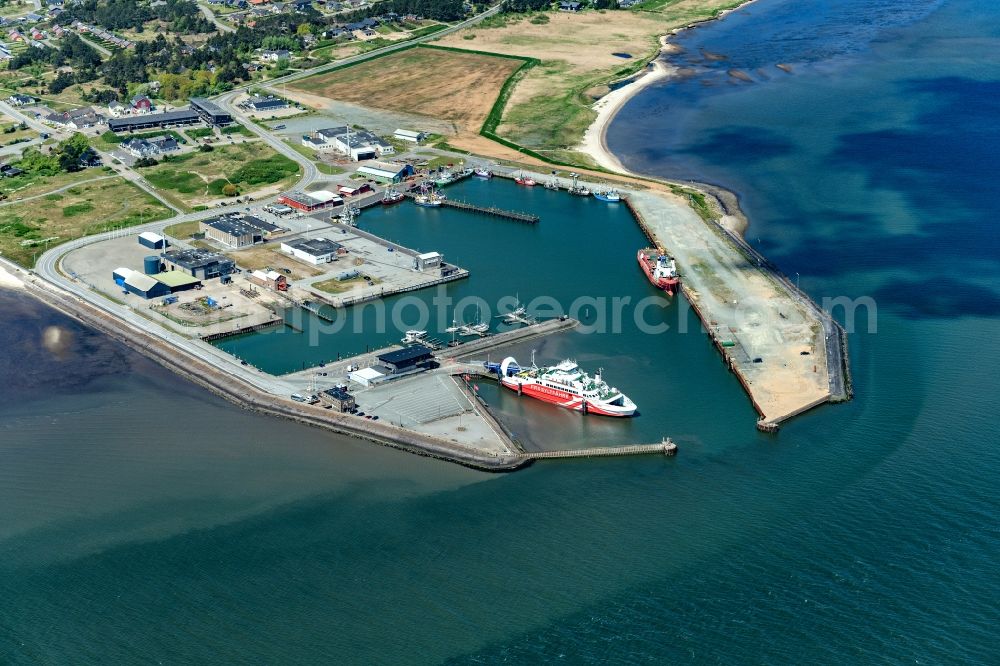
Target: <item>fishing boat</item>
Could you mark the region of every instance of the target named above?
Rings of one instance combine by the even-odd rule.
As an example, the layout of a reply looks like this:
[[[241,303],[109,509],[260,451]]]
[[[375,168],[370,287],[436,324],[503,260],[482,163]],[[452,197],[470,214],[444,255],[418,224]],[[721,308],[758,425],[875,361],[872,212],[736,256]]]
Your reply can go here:
[[[493,176],[492,172],[486,168],[477,168],[473,170],[473,174],[476,178],[485,179],[491,179]]]
[[[407,330],[401,342],[405,344],[411,344],[420,342],[427,336],[427,331],[417,330]]]
[[[387,189],[384,194],[381,203],[384,205],[392,205],[400,202],[404,200],[405,196],[402,192],[399,192],[394,189]]]
[[[530,177],[526,177],[522,174],[524,173],[520,173],[515,179],[515,183],[519,185],[528,186],[534,186],[538,183]]]
[[[567,190],[570,194],[588,197],[592,194],[591,190],[579,184],[579,175],[575,173],[571,173],[572,180],[572,184]]]
[[[593,376],[581,370],[574,361],[566,360],[554,366],[538,367],[533,362],[530,368],[520,368],[513,357],[507,357],[498,365],[494,363],[484,363],[487,370],[498,374],[501,385],[522,395],[530,397],[583,413],[617,417],[629,417],[634,415],[637,409],[635,403],[619,390],[608,385],[603,379],[600,371]]]
[[[640,266],[651,283],[656,287],[665,291],[670,295],[674,295],[680,282],[680,278],[674,260],[666,254],[662,248],[647,248],[638,251],[637,259]]]
[[[414,197],[414,201],[415,205],[425,207],[438,207],[442,205],[444,197],[436,192],[432,192],[428,194],[419,194]]]
[[[610,203],[617,203],[621,200],[621,196],[617,191],[612,189],[613,190],[607,190],[603,192],[594,192],[593,195],[598,200]]]
[[[434,181],[435,185],[442,186],[449,184],[455,180],[456,178],[455,174],[449,171],[445,171],[437,177]]]

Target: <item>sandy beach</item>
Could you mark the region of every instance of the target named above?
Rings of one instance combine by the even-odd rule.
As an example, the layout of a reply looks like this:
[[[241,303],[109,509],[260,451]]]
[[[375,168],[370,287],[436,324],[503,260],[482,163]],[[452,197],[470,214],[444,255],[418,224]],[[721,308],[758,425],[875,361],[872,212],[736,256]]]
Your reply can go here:
[[[18,289],[23,288],[24,284],[20,279],[13,274],[0,263],[0,288],[13,289]]]
[[[650,63],[649,69],[629,83],[607,94],[594,104],[593,109],[598,113],[597,117],[587,130],[581,143],[576,149],[591,157],[597,164],[606,169],[632,175],[621,163],[616,156],[607,149],[605,138],[607,129],[615,116],[625,103],[636,94],[652,84],[670,77],[675,73],[675,68],[660,60],[659,56]]]

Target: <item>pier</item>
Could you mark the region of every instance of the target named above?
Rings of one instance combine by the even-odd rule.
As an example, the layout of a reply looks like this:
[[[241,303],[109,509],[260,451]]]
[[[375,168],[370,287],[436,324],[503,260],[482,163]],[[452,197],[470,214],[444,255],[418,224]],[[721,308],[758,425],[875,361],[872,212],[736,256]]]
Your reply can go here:
[[[669,438],[665,438],[662,442],[654,444],[642,444],[617,447],[594,447],[590,448],[549,451],[528,452],[513,454],[512,457],[527,460],[532,460],[566,458],[582,458],[627,456],[657,454],[669,456],[675,455],[677,451],[677,445]]]
[[[578,320],[568,317],[547,320],[539,323],[509,331],[492,335],[441,350],[435,354],[438,359],[454,359],[476,353],[480,353],[533,338],[571,329],[579,324]]]
[[[458,209],[529,224],[536,224],[541,220],[538,216],[532,214],[506,210],[495,207],[486,207],[458,200],[450,199],[443,199],[442,206]]]
[[[458,200],[448,199],[442,199],[441,202],[442,207],[446,207],[473,212],[509,220],[530,224],[536,224],[541,220],[538,216],[532,214],[506,210],[497,207],[487,206],[482,206]],[[411,199],[415,198],[415,194],[406,192],[405,196]]]
[[[274,319],[269,321],[255,325],[238,328],[233,330],[214,333],[200,337],[203,341],[210,342],[259,331],[277,326],[285,323],[284,319]]]

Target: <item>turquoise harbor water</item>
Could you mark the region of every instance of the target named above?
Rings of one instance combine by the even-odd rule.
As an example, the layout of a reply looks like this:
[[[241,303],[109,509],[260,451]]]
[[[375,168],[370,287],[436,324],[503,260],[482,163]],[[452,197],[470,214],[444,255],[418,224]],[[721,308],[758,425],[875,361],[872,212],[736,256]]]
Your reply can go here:
[[[200,662],[309,663],[996,663],[1000,658],[996,613],[1000,564],[996,347],[1000,309],[994,187],[999,171],[1000,6],[980,1],[761,0],[740,12],[684,35],[681,62],[699,71],[685,83],[650,88],[626,107],[608,135],[611,146],[631,168],[714,181],[737,190],[753,223],[749,236],[814,296],[871,296],[878,304],[877,332],[851,336],[857,398],[852,404],[816,410],[767,439],[754,432],[749,404],[696,331],[664,344],[665,368],[645,366],[647,349],[608,341],[604,359],[585,346],[601,339],[576,336],[582,347],[550,350],[585,355],[646,393],[645,380],[673,395],[633,427],[658,420],[683,439],[679,457],[542,464],[512,475],[490,476],[241,412],[23,298],[1,294],[0,363],[9,396],[0,407],[0,661],[12,663]],[[392,233],[445,233],[416,246],[442,249],[461,265],[464,246],[516,253],[490,244],[496,221],[450,230],[428,219]],[[43,327],[62,325],[72,340],[54,353],[39,348]],[[479,288],[531,298],[542,289],[518,280]],[[730,82],[729,68],[745,71],[755,82]],[[699,60],[702,47],[730,60]],[[574,256],[556,256],[571,278]],[[619,240],[600,236],[591,243],[615,247]],[[544,288],[572,294],[564,281]]]

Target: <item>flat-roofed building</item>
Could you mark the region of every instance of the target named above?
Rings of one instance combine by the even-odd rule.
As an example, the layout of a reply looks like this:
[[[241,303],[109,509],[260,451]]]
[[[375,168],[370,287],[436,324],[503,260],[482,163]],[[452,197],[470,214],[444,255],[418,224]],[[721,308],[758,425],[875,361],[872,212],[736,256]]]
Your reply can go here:
[[[355,398],[348,393],[345,388],[335,387],[324,391],[319,394],[320,401],[325,404],[341,412],[348,412],[353,411],[356,407]]]
[[[353,381],[363,386],[368,387],[373,385],[386,378],[386,374],[372,367],[366,367],[350,372],[348,376],[349,380]]]
[[[422,271],[440,267],[443,262],[443,256],[437,252],[430,252],[417,255],[414,259],[414,268]]]
[[[278,97],[270,96],[252,96],[244,103],[245,107],[251,111],[258,112],[275,110],[287,108],[289,104],[287,100]]]
[[[334,261],[338,252],[342,247],[340,244],[325,238],[316,238],[312,239],[298,239],[282,242],[280,247],[282,251],[305,262],[315,265]]]
[[[148,232],[143,232],[138,235],[138,243],[143,246],[152,249],[164,249],[167,245],[167,241],[162,235],[147,231]]]
[[[197,97],[192,97],[189,101],[192,110],[196,112],[205,122],[212,125],[223,126],[230,125],[233,121],[231,114],[220,107],[214,102],[205,98]]]
[[[239,248],[257,244],[263,242],[263,234],[260,229],[237,218],[222,217],[213,219],[201,221],[200,226],[206,237],[233,248]]]
[[[279,203],[284,204],[302,212],[310,212],[333,206],[339,205],[343,203],[343,199],[334,193],[324,190],[309,193],[298,191],[290,192],[282,194],[278,199]]]
[[[356,161],[371,159],[395,153],[392,145],[369,131],[362,129],[352,129],[346,126],[320,129],[302,139],[303,145],[318,150],[329,148],[336,150]]]
[[[115,118],[108,120],[108,127],[112,132],[119,133],[155,128],[162,128],[174,126],[186,126],[195,124],[201,121],[198,113],[190,109],[174,111],[122,118]]]
[[[160,254],[169,270],[178,270],[188,273],[193,276],[204,280],[231,274],[235,269],[235,262],[218,253],[199,249],[187,249],[185,250],[171,250]]]
[[[386,367],[394,374],[410,371],[423,366],[433,358],[433,350],[423,345],[415,344],[402,349],[382,354],[377,357],[380,364]]]
[[[177,270],[171,270],[151,276],[166,285],[171,293],[192,289],[201,285],[201,280],[187,273]]]

